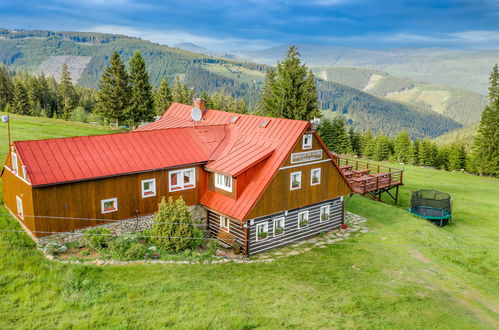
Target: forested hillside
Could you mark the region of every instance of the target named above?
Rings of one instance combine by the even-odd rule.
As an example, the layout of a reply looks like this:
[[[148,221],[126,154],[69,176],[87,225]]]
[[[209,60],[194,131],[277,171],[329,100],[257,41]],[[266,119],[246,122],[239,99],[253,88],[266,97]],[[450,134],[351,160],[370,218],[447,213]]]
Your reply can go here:
[[[226,93],[245,100],[251,110],[255,108],[259,98],[265,74],[269,66],[255,63],[241,62],[194,53],[153,43],[140,39],[117,35],[93,33],[37,31],[13,31],[2,30],[0,37],[0,62],[6,64],[11,71],[25,71],[37,74],[53,75],[57,80],[63,63],[67,64],[73,81],[84,87],[97,88],[104,68],[108,65],[111,54],[116,49],[125,63],[128,63],[134,52],[139,51],[144,58],[152,85],[157,88],[165,76],[172,87],[176,76],[199,96],[203,90],[210,94],[224,89]],[[378,98],[349,87],[331,82],[324,82],[318,79],[317,84],[322,110],[330,109],[347,117],[349,123],[363,130],[369,128],[392,135],[407,127],[413,137],[435,137],[461,125],[452,120],[428,111],[418,111],[416,108]]]
[[[476,93],[452,87],[423,83],[408,79],[394,76],[382,71],[371,69],[347,67],[317,67],[313,69],[317,76],[328,81],[344,84],[364,91],[370,94],[386,98],[390,100],[406,103],[418,108],[429,110],[442,114],[457,121],[462,124],[469,124],[474,123],[480,120],[480,115],[484,105],[485,97]]]

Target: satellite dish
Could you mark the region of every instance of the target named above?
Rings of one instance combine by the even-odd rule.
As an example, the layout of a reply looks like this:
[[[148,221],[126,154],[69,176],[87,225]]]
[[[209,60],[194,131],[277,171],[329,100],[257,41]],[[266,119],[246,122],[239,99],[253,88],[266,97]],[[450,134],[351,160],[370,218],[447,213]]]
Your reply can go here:
[[[201,109],[197,107],[193,107],[191,111],[191,118],[196,122],[200,122],[202,118],[202,113]]]

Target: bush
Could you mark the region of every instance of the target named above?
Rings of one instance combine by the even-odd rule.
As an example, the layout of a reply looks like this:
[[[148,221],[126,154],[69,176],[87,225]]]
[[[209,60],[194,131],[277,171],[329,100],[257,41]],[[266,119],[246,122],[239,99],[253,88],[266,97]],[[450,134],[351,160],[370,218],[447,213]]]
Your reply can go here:
[[[145,246],[140,243],[136,242],[131,244],[124,254],[125,259],[128,260],[132,260],[143,259],[145,254],[147,250]]]
[[[196,228],[191,215],[185,203],[181,197],[175,201],[170,197],[168,202],[163,198],[159,206],[159,209],[153,224],[151,235],[159,237],[152,237],[151,241],[159,248],[170,253],[175,253],[190,248],[194,248],[202,244],[200,239],[191,239],[198,237],[203,237],[202,232]]]
[[[212,239],[208,241],[207,247],[210,252],[211,255],[215,255],[220,246],[218,240],[214,239]]]
[[[109,242],[109,251],[114,258],[121,259],[125,259],[126,254],[131,245],[131,244],[137,242],[133,239],[128,237],[119,237]]]
[[[112,238],[110,229],[105,228],[94,228],[87,231],[83,233],[83,241],[86,246],[98,250],[108,247],[110,242]]]

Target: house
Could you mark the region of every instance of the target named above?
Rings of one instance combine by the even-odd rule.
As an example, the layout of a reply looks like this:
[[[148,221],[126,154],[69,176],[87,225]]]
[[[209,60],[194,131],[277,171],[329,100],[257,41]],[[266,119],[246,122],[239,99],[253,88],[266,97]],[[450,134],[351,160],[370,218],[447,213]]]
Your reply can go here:
[[[130,132],[116,134],[13,142],[2,172],[5,205],[24,227],[36,238],[59,232],[66,232],[91,226],[149,217],[157,211],[159,201],[163,197],[183,198],[187,203],[204,211],[204,219],[212,235],[218,238],[222,244],[230,245],[237,241],[242,244],[244,253],[250,255],[281,246],[339,227],[344,219],[343,196],[351,194],[352,190],[331,153],[327,150],[309,122],[231,113],[205,109],[203,100],[195,100],[200,116],[195,122],[191,116],[194,107],[174,102],[160,119]]]

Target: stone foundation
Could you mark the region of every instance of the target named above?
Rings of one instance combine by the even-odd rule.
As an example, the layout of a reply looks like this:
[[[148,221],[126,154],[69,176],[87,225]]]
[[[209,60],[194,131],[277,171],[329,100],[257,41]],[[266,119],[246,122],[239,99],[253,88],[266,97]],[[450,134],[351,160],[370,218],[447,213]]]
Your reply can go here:
[[[67,232],[64,232],[42,237],[35,239],[38,245],[44,246],[49,243],[65,244],[76,241],[82,238],[84,232],[96,228],[107,228],[115,235],[125,235],[151,228],[155,217],[155,213],[147,215],[114,222],[75,230]],[[188,207],[192,215],[193,220],[206,223],[207,211],[201,205],[194,205]]]

